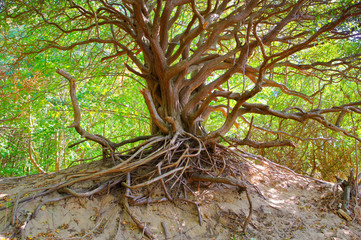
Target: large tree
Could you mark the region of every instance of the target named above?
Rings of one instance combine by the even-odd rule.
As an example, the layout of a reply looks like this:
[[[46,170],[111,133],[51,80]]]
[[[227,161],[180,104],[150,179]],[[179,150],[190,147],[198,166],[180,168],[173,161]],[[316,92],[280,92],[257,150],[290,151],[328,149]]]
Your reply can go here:
[[[16,63],[52,49],[74,52],[87,45],[92,57],[103,62],[121,60],[133,81],[144,85],[140,91],[143,96],[152,122],[151,135],[116,143],[111,141],[109,137],[93,134],[81,127],[81,113],[76,94],[76,77],[61,69],[56,71],[69,80],[71,97],[74,110],[74,121],[72,125],[81,136],[102,145],[105,158],[113,159],[115,166],[107,170],[85,178],[83,180],[115,172],[127,173],[149,163],[158,164],[155,172],[161,176],[136,185],[141,187],[170,176],[177,172],[180,176],[186,172],[206,171],[199,159],[188,163],[189,159],[208,153],[207,149],[215,152],[218,141],[222,139],[233,145],[246,145],[258,148],[278,146],[296,146],[291,140],[260,142],[251,140],[249,133],[240,139],[225,137],[233,126],[238,126],[240,119],[253,127],[249,115],[263,115],[303,123],[311,120],[331,130],[342,133],[360,142],[356,134],[342,127],[343,117],[348,114],[361,113],[360,91],[355,91],[347,103],[333,106],[322,102],[322,95],[329,87],[340,82],[346,83],[358,90],[361,54],[359,42],[361,38],[360,26],[361,5],[358,1],[344,0],[340,1],[294,0],[270,1],[266,0],[224,1],[169,0],[165,1],[121,0],[103,0],[35,1],[13,0],[2,3],[1,18],[5,29],[18,27],[16,36],[5,35],[6,45],[19,52]],[[267,89],[276,89],[274,94],[285,94],[301,100],[285,103],[286,109],[277,109],[258,96]],[[141,140],[148,140],[127,155],[118,154],[116,149],[125,144]],[[221,112],[225,120],[216,128],[206,128],[207,119],[213,112]],[[199,181],[219,181],[213,178],[193,174],[191,179]],[[212,167],[208,174],[222,172],[224,168]],[[208,164],[215,166],[217,162],[208,157]],[[57,188],[69,186],[74,182],[70,182]],[[171,198],[165,189],[166,197]]]
[[[8,1],[2,8],[3,20],[10,24],[18,23],[18,27],[26,28],[25,34],[34,34],[33,39],[25,43],[19,43],[24,57],[45,51],[52,48],[68,51],[83,45],[98,43],[102,45],[103,61],[127,55],[132,61],[126,65],[127,69],[145,81],[146,85],[141,91],[148,108],[152,121],[152,134],[172,135],[186,132],[200,137],[208,142],[216,142],[220,135],[225,135],[235,123],[237,119],[247,113],[269,115],[301,122],[312,119],[334,130],[350,135],[339,126],[346,111],[361,112],[358,108],[359,102],[354,102],[329,109],[304,109],[290,105],[285,111],[277,111],[266,105],[253,103],[251,99],[265,88],[278,88],[285,94],[296,96],[307,102],[312,102],[316,96],[321,94],[325,85],[343,79],[358,81],[360,53],[358,49],[337,56],[325,57],[325,62],[312,62],[312,56],[308,59],[298,59],[299,53],[306,55],[312,49],[321,49],[324,44],[356,41],[360,39],[360,24],[361,4],[354,1],[103,1],[57,1],[53,2],[39,1]],[[294,75],[305,75],[318,77],[322,86],[319,90],[311,94],[291,89],[287,84],[275,80],[277,76],[285,75],[285,68]],[[204,131],[203,124],[212,111],[223,111],[225,118],[224,123],[215,130],[210,132]],[[80,129],[80,118],[74,122],[78,132],[83,136],[99,142],[103,145],[115,146],[106,140],[98,138]],[[235,79],[246,87],[240,88],[241,92],[231,91],[228,81]],[[336,123],[328,122],[324,115],[331,112],[339,112],[340,116]],[[310,78],[302,78],[300,85],[308,86],[307,82]],[[69,79],[73,78],[62,71],[58,71]],[[226,99],[228,104],[214,104],[218,102],[224,103],[222,99]],[[77,108],[74,94],[73,105]]]

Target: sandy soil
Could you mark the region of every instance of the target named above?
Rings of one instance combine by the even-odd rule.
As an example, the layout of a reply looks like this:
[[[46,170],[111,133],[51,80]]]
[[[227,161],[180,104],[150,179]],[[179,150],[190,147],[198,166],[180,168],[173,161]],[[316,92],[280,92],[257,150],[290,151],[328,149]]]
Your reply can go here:
[[[133,212],[152,232],[157,239],[166,239],[166,232],[169,239],[282,239],[361,239],[361,224],[360,208],[356,208],[356,217],[354,221],[348,222],[336,214],[330,207],[337,205],[333,196],[332,183],[322,183],[295,175],[289,172],[264,163],[256,165],[249,163],[243,163],[243,168],[247,170],[244,176],[260,190],[250,187],[253,210],[251,221],[247,228],[247,234],[242,234],[242,227],[249,210],[249,206],[245,193],[239,192],[235,187],[215,184],[207,188],[200,188],[194,187],[194,196],[187,196],[199,204],[200,218],[195,204],[177,201],[173,203],[167,202],[141,206],[130,206]],[[143,234],[122,207],[120,203],[122,191],[114,189],[105,195],[88,198],[69,198],[53,203],[46,203],[39,210],[35,218],[30,219],[39,205],[50,199],[60,198],[62,194],[57,192],[17,206],[16,216],[17,228],[10,225],[13,217],[12,208],[0,211],[0,239],[10,239],[11,234],[13,239],[61,239],[146,239]],[[37,175],[20,178],[0,179],[0,203],[3,207],[17,197],[18,193],[23,194],[30,188],[45,186],[52,183],[61,181],[83,167],[79,166],[52,175]],[[93,168],[100,168],[98,163],[93,163]],[[158,194],[155,190],[152,197],[156,198]]]

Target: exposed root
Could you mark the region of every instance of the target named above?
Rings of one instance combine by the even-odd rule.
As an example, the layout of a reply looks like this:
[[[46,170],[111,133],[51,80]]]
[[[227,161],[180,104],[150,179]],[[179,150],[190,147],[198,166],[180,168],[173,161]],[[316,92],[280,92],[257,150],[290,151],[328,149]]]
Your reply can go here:
[[[172,170],[162,175],[145,182],[142,183],[134,186],[127,185],[126,183],[122,182],[122,185],[126,187],[127,188],[131,189],[135,189],[147,186],[153,183],[161,180],[166,177],[175,173],[181,170],[187,169],[187,167],[181,167]]]
[[[244,190],[246,191],[246,195],[249,203],[249,213],[244,223],[243,228],[243,232],[246,233],[246,229],[248,224],[250,221],[252,215],[253,209],[253,207],[251,199],[249,195],[248,189]]]
[[[71,194],[67,194],[67,195],[60,197],[47,200],[38,205],[38,206],[32,215],[32,219],[36,217],[40,210],[42,206],[46,205],[44,204],[52,203],[63,200],[67,198],[72,197],[72,195]]]
[[[134,198],[133,196],[132,201],[133,199],[132,205],[136,205],[137,206],[153,204],[165,202],[169,201],[168,199],[164,197],[162,198],[153,199],[145,197],[138,198]]]
[[[252,212],[253,210],[251,198],[250,198],[247,186],[245,181],[239,181],[235,179],[231,178],[223,177],[215,177],[207,175],[203,175],[195,173],[194,173],[190,176],[189,180],[192,181],[215,182],[213,183],[222,183],[239,187],[240,189],[241,190],[246,192],[246,194],[249,204],[249,213],[244,223],[243,228],[243,232],[246,233],[246,228],[251,218]]]
[[[122,231],[122,221],[119,219],[118,227],[116,235],[114,239],[116,240],[121,239]]]
[[[101,192],[108,189],[108,188],[113,186],[121,182],[124,179],[119,179],[115,181],[112,180],[103,184],[97,188],[91,191],[86,192],[82,193],[79,193],[67,187],[60,189],[63,191],[76,197],[89,197]]]
[[[170,194],[169,194],[165,184],[163,178],[161,178],[160,181],[164,192],[166,196],[169,201],[173,201],[173,199]],[[158,174],[161,175],[162,175],[161,172],[161,167],[162,163],[161,161],[158,165],[157,163]]]
[[[236,186],[242,191],[246,191],[247,198],[250,206],[250,211],[243,225],[243,231],[245,231],[252,215],[252,204],[248,189],[249,183],[245,180],[240,180],[223,175],[242,176],[241,170],[237,168],[231,168],[232,165],[237,164],[235,159],[228,157],[229,153],[225,154],[225,149],[218,148],[218,152],[210,154],[205,145],[200,139],[188,133],[181,134],[177,133],[171,137],[167,136],[147,136],[145,141],[136,147],[122,152],[114,152],[102,160],[113,165],[103,170],[83,172],[76,172],[68,177],[65,181],[40,188],[30,190],[19,196],[15,203],[14,213],[16,213],[16,206],[20,203],[28,202],[56,191],[64,195],[41,203],[32,215],[34,219],[42,206],[50,202],[55,202],[71,197],[76,197],[80,198],[89,197],[106,192],[115,187],[124,187],[123,205],[128,214],[148,238],[153,239],[154,237],[150,230],[132,212],[129,205],[141,205],[165,202],[183,201],[194,204],[198,212],[198,220],[202,226],[202,217],[198,202],[187,198],[187,192],[193,193],[191,182],[204,182],[208,185],[218,183]],[[163,196],[155,199],[151,198],[149,193],[154,186],[160,186],[163,191]],[[84,182],[92,186],[85,189],[81,187]],[[132,190],[146,195],[133,195]],[[94,187],[94,182],[98,183]],[[27,196],[30,192],[32,196]]]
[[[11,224],[14,225],[15,225],[16,221],[17,207],[18,209],[19,200],[21,199],[19,199],[21,195],[20,191],[17,195],[13,209],[13,215]]]
[[[125,196],[123,199],[123,205],[125,209],[128,214],[137,225],[140,230],[149,238],[151,239],[155,239],[153,235],[147,227],[139,220],[138,219],[132,212],[129,205],[127,196],[125,194]],[[128,174],[126,183],[129,184],[130,184],[130,174]],[[127,189],[126,193],[129,191],[128,188]]]
[[[194,204],[195,205],[197,209],[199,222],[199,223],[201,227],[203,222],[202,218],[201,213],[199,206],[197,202],[185,199],[179,198],[177,200],[183,201]]]
[[[95,224],[95,226],[91,229],[84,235],[80,237],[74,237],[70,239],[80,239],[78,240],[87,239],[85,238],[89,236],[100,227],[104,220],[104,217],[101,217]]]
[[[168,231],[164,222],[161,223],[161,224],[163,228],[165,237],[165,240],[168,240],[169,239],[169,235]]]
[[[137,225],[140,230],[150,239],[155,239],[155,238],[149,229],[134,215],[130,209],[130,207],[127,198],[124,198],[123,201],[124,205],[123,203],[125,209],[128,214]]]
[[[221,177],[214,177],[209,175],[205,175],[194,173],[190,176],[189,180],[192,181],[212,182],[217,183],[222,183],[231,185],[236,186],[240,188],[240,190],[247,190],[247,186],[245,182],[243,181],[239,181],[233,178]]]

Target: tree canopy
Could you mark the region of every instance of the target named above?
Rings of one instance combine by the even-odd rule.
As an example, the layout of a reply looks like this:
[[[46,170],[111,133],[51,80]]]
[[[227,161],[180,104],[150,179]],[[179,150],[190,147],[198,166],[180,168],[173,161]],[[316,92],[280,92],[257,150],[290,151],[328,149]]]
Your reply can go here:
[[[361,19],[361,2],[348,0],[336,1],[254,1],[200,1],[190,0],[144,1],[140,0],[120,1],[103,0],[33,1],[14,0],[3,2],[1,6],[1,62],[3,117],[1,121],[5,122],[24,115],[24,106],[28,106],[27,120],[31,129],[41,129],[41,122],[34,125],[32,116],[48,104],[60,111],[72,109],[66,99],[65,84],[54,74],[56,70],[70,82],[72,103],[75,115],[72,125],[82,137],[102,145],[104,154],[112,154],[127,142],[115,142],[112,128],[121,128],[127,116],[134,115],[140,121],[136,128],[145,128],[135,135],[157,135],[170,136],[190,134],[208,145],[214,146],[218,141],[226,141],[234,146],[245,145],[260,149],[279,146],[300,147],[301,151],[297,153],[302,162],[307,162],[307,171],[313,165],[321,165],[321,157],[314,164],[302,157],[310,152],[306,141],[311,142],[315,160],[315,148],[341,149],[334,131],[359,142],[360,106]],[[104,127],[112,123],[103,115],[93,134],[90,126],[81,127],[84,123],[92,125],[89,119],[96,116],[81,109],[84,105],[89,112],[93,108],[97,110],[111,111],[118,117],[114,122],[120,126]],[[61,128],[71,115],[53,114],[47,119],[53,123],[43,131],[55,126]],[[29,103],[43,99],[46,94],[47,102],[30,107]],[[346,140],[346,149],[353,149],[353,141]],[[81,87],[76,95],[76,81]],[[140,104],[137,88],[143,97]],[[33,152],[29,143],[29,156]],[[126,132],[121,134],[135,136]]]

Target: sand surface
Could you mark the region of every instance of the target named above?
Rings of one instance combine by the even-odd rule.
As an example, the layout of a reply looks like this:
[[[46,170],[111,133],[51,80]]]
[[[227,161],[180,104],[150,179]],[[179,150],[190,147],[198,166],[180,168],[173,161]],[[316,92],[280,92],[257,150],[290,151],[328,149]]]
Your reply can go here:
[[[207,188],[193,186],[194,195],[189,194],[188,199],[198,203],[200,215],[195,204],[189,203],[183,201],[167,202],[130,207],[134,215],[151,230],[156,239],[166,239],[166,231],[168,239],[277,239],[361,239],[361,226],[360,207],[356,208],[356,218],[349,222],[338,215],[333,208],[337,203],[332,188],[334,184],[330,183],[322,183],[295,175],[285,170],[264,163],[256,165],[252,163],[244,163],[245,171],[244,176],[259,189],[259,193],[254,187],[249,187],[253,206],[253,212],[251,221],[248,225],[246,235],[242,233],[242,227],[249,210],[249,204],[244,192],[239,192],[235,187],[218,184],[214,184]],[[35,239],[147,239],[120,204],[122,191],[120,187],[105,194],[88,198],[78,198],[72,197],[53,203],[46,203],[39,210],[35,218],[28,220],[34,213],[38,206],[48,200],[62,197],[63,193],[56,192],[26,203],[19,204],[15,215],[17,223],[16,227],[10,226],[13,216],[13,207],[0,211],[0,239]],[[81,165],[54,174],[46,175],[36,175],[20,178],[0,179],[0,204],[4,206],[31,188],[44,186],[62,181],[82,168]],[[153,199],[159,197],[162,193],[154,190],[152,194]],[[100,168],[96,162],[89,167]]]

